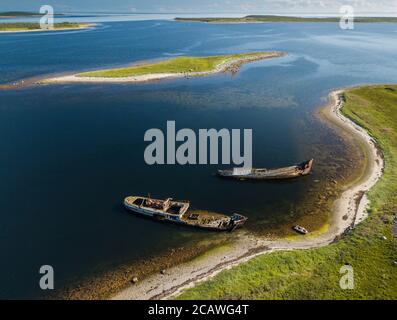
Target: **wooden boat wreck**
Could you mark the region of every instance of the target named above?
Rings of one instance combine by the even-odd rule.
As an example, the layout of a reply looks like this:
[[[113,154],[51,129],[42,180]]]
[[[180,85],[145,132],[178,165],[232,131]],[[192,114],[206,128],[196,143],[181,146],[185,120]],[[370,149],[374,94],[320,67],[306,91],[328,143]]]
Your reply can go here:
[[[254,168],[246,170],[243,168],[236,168],[224,170],[218,170],[218,176],[234,179],[241,180],[271,180],[290,179],[299,177],[307,175],[311,173],[313,166],[314,158],[305,162],[292,166],[281,168],[270,169],[262,168]]]
[[[298,233],[305,235],[309,233],[308,230],[301,226],[297,225],[296,224],[293,228],[293,230],[297,232]]]
[[[232,231],[238,227],[242,226],[246,222],[247,218],[239,214],[235,213],[231,216],[224,215],[218,213],[200,210],[191,210],[189,201],[175,201],[170,198],[163,200],[152,199],[148,197],[134,196],[130,196],[124,199],[124,206],[130,211],[136,214],[148,217],[160,221],[170,222],[182,225],[194,227],[208,230],[225,231]]]

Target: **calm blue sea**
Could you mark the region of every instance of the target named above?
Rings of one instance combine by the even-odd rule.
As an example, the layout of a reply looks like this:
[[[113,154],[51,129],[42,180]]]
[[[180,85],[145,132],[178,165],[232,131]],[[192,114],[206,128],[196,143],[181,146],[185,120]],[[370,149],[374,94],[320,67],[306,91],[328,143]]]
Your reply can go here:
[[[224,74],[202,78],[175,80],[152,84],[71,84],[34,87],[0,93],[0,298],[23,298],[43,295],[38,286],[40,265],[49,264],[55,268],[57,287],[124,263],[134,262],[190,240],[204,239],[207,234],[141,219],[127,214],[120,205],[125,196],[135,194],[164,198],[189,199],[195,207],[230,213],[237,211],[249,216],[248,231],[255,226],[292,219],[291,206],[304,197],[313,180],[324,178],[324,173],[318,169],[310,178],[286,183],[244,184],[217,179],[213,175],[218,166],[147,166],[142,155],[147,144],[142,140],[146,129],[165,128],[167,120],[175,120],[177,128],[249,128],[253,129],[254,166],[282,166],[316,157],[322,158],[325,164],[334,162],[331,151],[340,146],[340,140],[328,129],[313,118],[312,113],[333,88],[368,83],[397,83],[397,24],[357,24],[354,31],[340,30],[336,24],[268,24],[220,25],[151,20],[146,21],[103,22],[93,30],[38,33],[0,34],[0,83],[8,83],[28,77],[120,66],[137,61],[186,55],[204,56],[263,50],[277,50],[289,52],[286,57],[246,65],[234,76]]]

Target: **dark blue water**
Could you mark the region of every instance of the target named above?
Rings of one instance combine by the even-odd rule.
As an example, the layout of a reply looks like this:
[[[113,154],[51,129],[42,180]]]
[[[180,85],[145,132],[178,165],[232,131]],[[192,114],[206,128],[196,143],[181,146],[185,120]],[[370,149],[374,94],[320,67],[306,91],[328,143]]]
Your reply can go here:
[[[0,83],[6,83],[29,77],[62,72],[71,72],[124,65],[135,61],[184,55],[213,55],[262,50],[280,50],[289,52],[288,57],[245,65],[236,76],[223,75],[142,85],[120,84],[52,85],[0,92],[0,298],[33,297],[44,294],[38,289],[39,267],[48,263],[55,268],[57,287],[95,272],[108,269],[123,263],[133,262],[177,245],[206,238],[206,234],[137,218],[126,214],[121,205],[123,197],[133,194],[189,199],[195,207],[230,213],[236,211],[249,216],[248,230],[293,218],[290,208],[304,197],[313,180],[323,178],[322,170],[317,170],[310,178],[287,183],[243,184],[218,179],[213,176],[218,166],[147,166],[143,160],[145,130],[152,128],[165,128],[167,120],[175,120],[178,128],[253,128],[254,166],[281,166],[315,157],[322,158],[326,163],[334,161],[328,151],[341,143],[334,134],[312,117],[312,112],[332,88],[363,83],[397,82],[397,26],[392,24],[357,24],[355,31],[342,31],[334,24],[272,24],[216,25],[163,21],[107,22],[94,30],[27,34],[0,34]]]

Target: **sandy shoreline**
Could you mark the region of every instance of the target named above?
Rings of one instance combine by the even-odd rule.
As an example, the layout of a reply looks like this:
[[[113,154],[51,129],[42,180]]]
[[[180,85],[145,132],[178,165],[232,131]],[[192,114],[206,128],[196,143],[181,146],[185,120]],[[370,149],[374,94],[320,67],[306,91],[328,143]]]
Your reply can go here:
[[[142,75],[123,77],[91,77],[77,76],[80,74],[76,74],[44,79],[38,82],[40,84],[63,83],[141,83],[186,77],[187,78],[192,77],[205,76],[225,72],[233,68],[237,68],[242,65],[242,64],[260,60],[281,57],[287,55],[282,52],[268,52],[255,56],[251,56],[233,59],[220,64],[213,70],[209,71],[199,72],[175,73],[155,73]]]
[[[155,274],[135,284],[130,285],[112,297],[112,299],[166,299],[176,295],[186,288],[194,286],[198,282],[206,280],[214,276],[220,272],[247,261],[259,255],[279,250],[291,250],[315,248],[325,246],[335,241],[347,230],[353,227],[365,219],[367,215],[366,210],[369,202],[366,193],[376,184],[383,172],[384,162],[381,154],[377,148],[375,141],[371,138],[365,130],[341,114],[340,109],[343,104],[341,97],[342,91],[333,91],[329,97],[329,102],[324,109],[326,120],[331,122],[355,137],[366,147],[368,161],[365,173],[362,177],[342,193],[341,197],[335,201],[332,221],[327,232],[315,238],[308,236],[296,241],[280,240],[272,240],[256,237],[244,231],[239,231],[236,236],[236,240],[226,249],[219,253],[209,255],[202,259],[196,259],[188,263],[178,265],[166,270],[164,274]]]
[[[86,23],[84,24],[80,24],[80,26],[78,27],[72,28],[74,27],[66,28],[68,27],[62,28],[46,29],[42,29],[22,30],[16,30],[4,31],[0,31],[0,35],[2,33],[22,33],[41,32],[53,32],[58,31],[77,30],[82,30],[92,28],[96,26],[96,24],[94,23]]]

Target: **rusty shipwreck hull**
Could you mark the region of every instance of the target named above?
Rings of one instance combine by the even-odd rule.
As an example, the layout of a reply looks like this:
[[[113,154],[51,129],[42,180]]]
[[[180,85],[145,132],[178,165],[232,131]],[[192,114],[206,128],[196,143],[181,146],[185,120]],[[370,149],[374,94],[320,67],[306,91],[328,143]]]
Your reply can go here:
[[[217,175],[221,177],[226,178],[240,180],[273,180],[292,179],[308,175],[312,172],[314,161],[314,159],[312,159],[296,165],[287,167],[270,169],[262,168],[252,168],[251,170],[237,169],[218,170]]]

